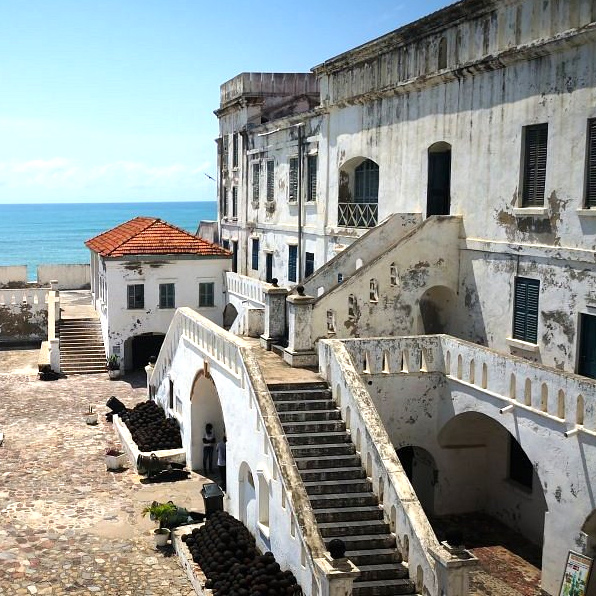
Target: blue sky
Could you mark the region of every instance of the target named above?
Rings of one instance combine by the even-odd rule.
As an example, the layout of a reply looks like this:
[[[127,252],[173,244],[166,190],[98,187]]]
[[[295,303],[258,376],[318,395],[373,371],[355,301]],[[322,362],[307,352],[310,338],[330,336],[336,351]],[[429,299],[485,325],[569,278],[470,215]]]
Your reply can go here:
[[[218,122],[212,111],[218,107],[220,84],[243,71],[306,71],[325,60],[451,3],[439,0],[404,1],[388,0],[326,0],[322,3],[309,0],[280,8],[280,2],[175,0],[0,0],[0,203],[215,200],[215,184],[204,175],[215,175],[215,143]]]

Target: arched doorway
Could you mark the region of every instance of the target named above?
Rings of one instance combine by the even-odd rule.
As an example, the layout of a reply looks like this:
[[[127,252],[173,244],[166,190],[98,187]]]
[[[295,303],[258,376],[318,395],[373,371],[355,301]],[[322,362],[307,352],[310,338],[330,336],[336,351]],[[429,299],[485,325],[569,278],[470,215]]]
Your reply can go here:
[[[238,312],[234,305],[228,302],[225,307],[223,313],[223,329],[229,330],[232,326],[234,322],[238,315]]]
[[[434,487],[437,480],[438,474],[434,458],[428,451],[422,448],[414,446],[407,446],[399,449],[396,452],[404,470],[414,489],[422,507],[427,515],[434,515]]]
[[[456,301],[456,297],[453,291],[445,286],[433,286],[424,292],[419,301],[420,312],[424,334],[435,334],[450,333],[454,326],[453,314],[455,311]]]
[[[254,477],[248,464],[244,462],[240,465],[238,478],[239,484],[239,513],[240,521],[254,534],[256,533],[257,521],[257,508],[256,493]]]
[[[338,217],[338,225],[346,227],[367,228],[376,226],[378,221],[379,168],[378,164],[370,159],[358,157],[346,162],[341,168],[339,174]]]
[[[129,358],[126,359],[125,364],[127,369],[137,370],[145,367],[148,363],[151,357],[157,357],[159,353],[165,337],[164,333],[145,333],[129,338],[125,343],[125,353],[129,353]]]
[[[213,430],[217,442],[221,439],[225,432],[224,418],[217,389],[210,375],[201,370],[194,381],[191,392],[191,447],[190,451],[191,455],[190,468],[195,471],[203,471],[203,436],[205,432],[205,426],[209,423],[213,425]],[[213,468],[217,473],[217,467],[214,453]]]
[[[451,198],[450,192],[451,176],[451,145],[445,142],[439,142],[430,146],[428,150],[428,175],[427,198],[427,217],[434,215],[449,215]]]

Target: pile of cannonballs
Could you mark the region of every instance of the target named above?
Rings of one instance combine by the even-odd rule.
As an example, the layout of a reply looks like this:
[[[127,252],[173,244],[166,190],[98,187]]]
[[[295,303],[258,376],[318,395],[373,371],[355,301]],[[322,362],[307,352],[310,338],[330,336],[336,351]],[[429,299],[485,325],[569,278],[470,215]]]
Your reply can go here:
[[[181,536],[194,560],[201,568],[207,578],[205,587],[212,590],[216,596],[295,596],[302,595],[301,587],[297,584],[295,576],[289,571],[282,571],[273,554],[269,552],[259,556],[254,539],[245,526],[226,512],[216,511],[202,527],[193,529],[192,533]]]
[[[179,424],[174,418],[166,418],[164,411],[153,401],[146,401],[138,404],[132,409],[127,409],[118,414],[131,433],[133,440],[141,452],[182,448],[182,442]]]

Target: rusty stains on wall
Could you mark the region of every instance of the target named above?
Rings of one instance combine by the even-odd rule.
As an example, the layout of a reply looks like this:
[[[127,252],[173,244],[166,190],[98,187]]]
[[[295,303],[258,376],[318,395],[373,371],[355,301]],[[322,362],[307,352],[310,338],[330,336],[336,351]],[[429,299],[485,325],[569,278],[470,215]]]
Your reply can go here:
[[[556,310],[554,311],[542,311],[541,316],[542,316],[543,324],[546,330],[542,337],[543,341],[546,345],[550,344],[553,339],[557,334],[558,331],[562,332],[565,336],[569,346],[573,345],[575,336],[575,325],[571,314],[562,310]]]

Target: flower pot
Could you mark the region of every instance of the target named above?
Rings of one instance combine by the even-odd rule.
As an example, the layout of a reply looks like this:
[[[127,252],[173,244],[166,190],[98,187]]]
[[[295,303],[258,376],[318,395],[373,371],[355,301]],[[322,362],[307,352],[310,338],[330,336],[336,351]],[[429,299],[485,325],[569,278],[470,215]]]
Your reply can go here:
[[[122,453],[117,455],[106,455],[105,458],[107,470],[119,470],[123,468],[127,461],[126,453]]]
[[[166,545],[169,538],[170,532],[169,528],[158,528],[153,531],[155,542],[156,547],[162,547]]]
[[[98,414],[96,413],[90,413],[86,415],[86,424],[89,425],[96,425],[98,422]]]
[[[120,369],[108,369],[108,374],[110,379],[113,380],[119,379],[121,375],[121,373]]]

